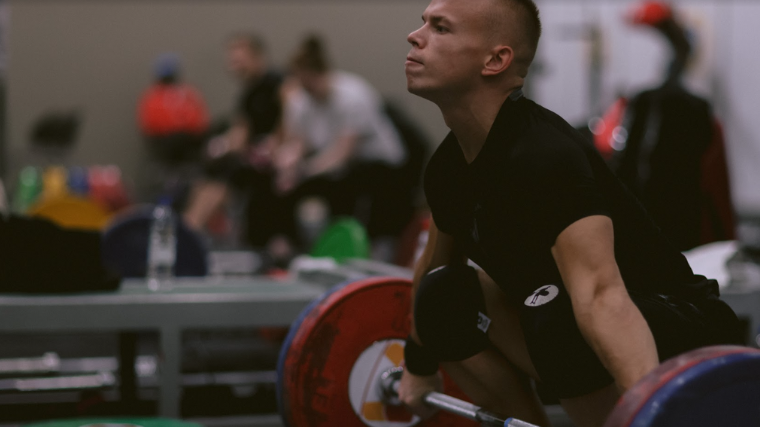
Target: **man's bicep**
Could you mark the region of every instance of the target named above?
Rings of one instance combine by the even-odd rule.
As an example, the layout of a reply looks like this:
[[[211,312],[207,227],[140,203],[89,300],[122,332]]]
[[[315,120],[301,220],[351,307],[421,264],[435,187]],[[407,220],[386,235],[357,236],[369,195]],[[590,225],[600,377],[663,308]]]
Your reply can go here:
[[[564,283],[573,300],[582,301],[591,299],[603,286],[616,286],[622,284],[614,253],[614,236],[612,220],[608,216],[598,215],[583,218],[573,223],[561,232],[551,250]]]

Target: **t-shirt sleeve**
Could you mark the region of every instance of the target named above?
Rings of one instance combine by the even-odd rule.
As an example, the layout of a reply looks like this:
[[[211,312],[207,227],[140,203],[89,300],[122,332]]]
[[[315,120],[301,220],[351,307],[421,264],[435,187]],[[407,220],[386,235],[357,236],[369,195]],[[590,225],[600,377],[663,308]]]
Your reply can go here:
[[[559,234],[576,221],[590,216],[599,215],[610,216],[609,205],[594,175],[589,159],[583,149],[572,141],[559,142],[550,152],[537,155],[528,153],[517,163],[522,166],[516,175],[519,181],[516,209],[522,223],[533,230],[529,235],[536,239],[535,243],[549,248],[553,246]]]
[[[356,95],[350,97],[346,97],[341,104],[340,124],[339,128],[342,134],[350,134],[360,136],[370,133],[372,126],[373,115],[379,112],[373,111],[373,107],[369,101]]]

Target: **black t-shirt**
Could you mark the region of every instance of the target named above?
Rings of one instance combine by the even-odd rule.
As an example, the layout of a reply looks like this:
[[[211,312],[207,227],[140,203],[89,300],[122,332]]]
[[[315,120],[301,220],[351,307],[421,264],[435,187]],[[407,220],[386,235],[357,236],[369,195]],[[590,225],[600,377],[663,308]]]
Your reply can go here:
[[[282,107],[279,92],[283,79],[282,75],[273,71],[268,71],[260,78],[254,81],[245,88],[239,99],[237,107],[237,113],[243,117],[253,131],[250,137],[252,143],[262,136],[273,132],[279,123],[282,113]]]
[[[425,192],[436,225],[440,231],[453,236],[464,254],[486,271],[506,292],[525,298],[541,286],[549,284],[562,285],[561,277],[551,252],[558,235],[574,222],[588,216],[605,215],[613,220],[616,260],[628,289],[678,295],[685,285],[698,281],[683,255],[667,241],[634,196],[628,192],[594,149],[581,135],[558,115],[522,97],[505,101],[477,158],[468,165],[454,134],[449,134],[431,158],[425,173]]]

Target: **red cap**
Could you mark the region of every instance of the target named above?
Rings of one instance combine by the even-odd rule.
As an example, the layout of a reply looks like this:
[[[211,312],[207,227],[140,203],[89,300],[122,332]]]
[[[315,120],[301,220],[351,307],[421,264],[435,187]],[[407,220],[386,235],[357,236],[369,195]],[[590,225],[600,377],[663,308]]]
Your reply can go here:
[[[673,17],[673,12],[671,7],[667,4],[663,2],[653,1],[644,1],[639,6],[632,10],[628,17],[628,21],[634,24],[655,26],[663,21]]]

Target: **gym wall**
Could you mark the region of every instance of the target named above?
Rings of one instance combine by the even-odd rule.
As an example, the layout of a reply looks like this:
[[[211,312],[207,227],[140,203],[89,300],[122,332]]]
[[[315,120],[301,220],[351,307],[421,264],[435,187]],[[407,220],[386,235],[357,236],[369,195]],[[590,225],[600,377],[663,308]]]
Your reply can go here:
[[[314,30],[325,37],[334,66],[363,75],[385,95],[402,102],[408,111],[438,140],[446,134],[436,107],[408,94],[405,89],[404,63],[408,48],[405,36],[418,26],[426,0],[373,1],[241,0],[55,0],[10,0],[8,145],[11,181],[22,164],[37,160],[28,152],[28,133],[32,122],[49,109],[81,108],[84,118],[77,149],[69,161],[73,164],[120,164],[126,177],[138,177],[145,154],[136,124],[135,109],[142,90],[150,83],[154,58],[161,52],[174,51],[182,57],[185,80],[197,86],[206,98],[213,117],[223,115],[232,109],[237,91],[235,83],[225,70],[225,39],[233,31],[252,30],[266,37],[274,65],[283,66],[307,32]]]
[[[126,177],[137,177],[145,155],[135,123],[135,105],[140,94],[150,81],[152,62],[159,53],[172,50],[182,56],[186,81],[200,87],[215,117],[231,110],[237,88],[224,69],[224,40],[231,31],[251,29],[266,37],[274,64],[283,66],[305,33],[313,29],[325,37],[336,67],[362,74],[385,95],[401,102],[436,142],[447,132],[436,107],[406,93],[403,64],[408,48],[405,35],[418,27],[427,0],[122,0],[5,0],[10,13],[7,124],[7,176],[12,181],[21,165],[34,161],[27,148],[29,125],[48,110],[79,108],[85,115],[78,146],[69,164],[119,163]],[[668,47],[650,30],[628,27],[622,19],[635,0],[538,0],[546,30],[528,89],[529,95],[578,126],[606,108],[618,95],[629,95],[658,83],[667,61]],[[760,5],[750,0],[682,0],[672,2],[691,26],[699,49],[687,81],[693,90],[711,99],[726,129],[736,205],[741,215],[760,215],[760,193],[754,189],[760,178],[760,122],[755,117],[760,87],[760,54],[755,45]],[[600,31],[602,43],[598,78],[593,75],[592,40],[586,31],[594,26]]]

